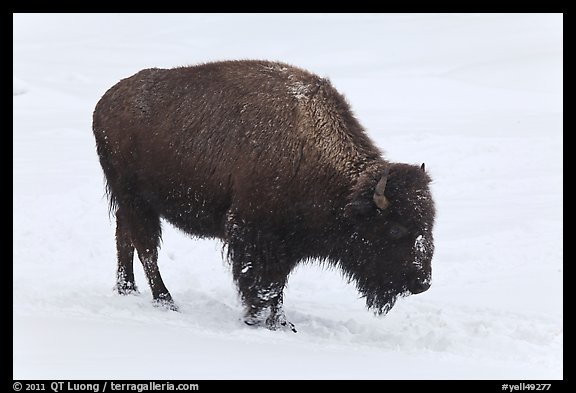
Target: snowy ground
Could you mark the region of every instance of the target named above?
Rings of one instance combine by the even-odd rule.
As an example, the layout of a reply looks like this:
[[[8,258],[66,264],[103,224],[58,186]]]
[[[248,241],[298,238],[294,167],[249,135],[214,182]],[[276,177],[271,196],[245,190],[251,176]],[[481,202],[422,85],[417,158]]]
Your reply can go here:
[[[13,150],[13,256],[14,378],[132,378],[185,379],[218,378],[537,379],[563,377],[562,278],[563,274],[562,167],[562,15],[458,15],[40,15],[14,15]],[[368,313],[352,285],[347,285],[337,272],[304,265],[292,275],[285,299],[286,314],[298,327],[298,334],[251,329],[239,322],[241,308],[218,242],[193,240],[165,224],[159,267],[182,312],[176,313],[155,309],[139,263],[135,265],[141,296],[123,298],[112,293],[115,272],[114,221],[110,219],[91,129],[91,113],[99,97],[118,80],[147,67],[170,67],[226,58],[263,58],[289,62],[328,77],[347,96],[361,122],[390,160],[425,164],[435,180],[432,188],[438,209],[432,289],[423,294],[402,299],[383,319]]]

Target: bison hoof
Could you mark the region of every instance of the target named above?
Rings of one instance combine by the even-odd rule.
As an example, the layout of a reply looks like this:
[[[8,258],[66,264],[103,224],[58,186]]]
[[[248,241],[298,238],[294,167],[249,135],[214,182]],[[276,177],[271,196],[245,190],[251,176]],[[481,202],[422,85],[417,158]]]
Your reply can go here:
[[[141,294],[134,283],[129,283],[125,282],[123,283],[118,283],[114,288],[115,292],[116,292],[121,295],[136,295]]]
[[[297,331],[294,324],[282,318],[279,319],[275,318],[269,318],[266,322],[266,327],[271,330],[285,330],[285,331],[289,330],[295,333],[297,332]]]
[[[244,323],[249,326],[256,327],[265,327],[272,331],[281,330],[285,331],[289,330],[295,333],[297,332],[293,323],[287,321],[284,312],[281,310],[271,313],[268,307],[257,311],[252,309],[243,319]]]
[[[178,308],[172,299],[173,298],[157,298],[159,299],[154,299],[153,303],[155,307],[167,310],[172,311],[178,312],[180,310]]]
[[[247,325],[253,327],[263,326],[262,325],[262,321],[256,320],[250,318],[246,318],[242,321]]]
[[[246,318],[243,320],[246,325],[253,327],[262,327],[264,326],[270,330],[276,331],[279,330],[285,330],[285,331],[289,330],[295,333],[297,332],[293,323],[287,321],[277,322],[269,322],[268,319],[265,323],[261,320],[252,318]]]

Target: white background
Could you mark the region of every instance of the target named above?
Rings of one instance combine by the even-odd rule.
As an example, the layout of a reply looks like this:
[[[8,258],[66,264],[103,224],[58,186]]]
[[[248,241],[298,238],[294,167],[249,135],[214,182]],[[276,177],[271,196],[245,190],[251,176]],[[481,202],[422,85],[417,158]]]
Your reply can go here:
[[[562,70],[563,20],[561,14],[257,15],[104,15],[18,15],[14,15],[13,152],[14,378],[155,378],[159,379],[246,378],[305,378],[460,379],[563,378],[562,288],[563,262]],[[366,310],[356,290],[335,271],[312,265],[300,266],[291,277],[285,300],[286,314],[299,330],[297,334],[248,328],[239,321],[241,307],[219,242],[192,240],[165,223],[159,267],[181,311],[177,313],[155,309],[138,260],[134,262],[141,296],[121,297],[112,292],[115,275],[114,219],[110,218],[91,128],[91,114],[98,99],[111,85],[143,68],[189,65],[212,60],[246,58],[282,60],[330,78],[334,86],[345,94],[364,127],[390,160],[417,164],[424,162],[434,181],[432,189],[437,206],[436,241],[432,287],[428,292],[400,300],[386,317],[376,317]]]

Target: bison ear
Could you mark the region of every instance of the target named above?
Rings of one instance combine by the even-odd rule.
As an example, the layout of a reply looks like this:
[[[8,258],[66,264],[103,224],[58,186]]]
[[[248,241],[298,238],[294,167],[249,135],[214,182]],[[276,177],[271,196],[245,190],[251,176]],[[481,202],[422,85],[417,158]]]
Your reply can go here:
[[[374,205],[368,200],[361,199],[351,202],[345,206],[345,215],[350,218],[357,219],[364,218],[374,213]]]
[[[420,167],[420,168],[424,173],[425,171],[425,163],[422,163]]]

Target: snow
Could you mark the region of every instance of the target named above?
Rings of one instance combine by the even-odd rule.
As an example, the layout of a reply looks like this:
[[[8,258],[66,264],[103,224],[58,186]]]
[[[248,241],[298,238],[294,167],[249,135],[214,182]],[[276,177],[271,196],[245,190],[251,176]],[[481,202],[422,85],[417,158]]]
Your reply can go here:
[[[26,93],[28,91],[28,87],[26,83],[20,79],[13,77],[13,94],[14,96]]]
[[[13,63],[13,378],[45,379],[138,378],[167,379],[285,378],[456,379],[559,379],[563,377],[563,234],[562,97],[563,20],[561,14],[434,14],[237,15],[219,14],[14,14]],[[287,318],[294,323],[299,333],[252,328],[238,321],[242,310],[220,242],[191,239],[165,223],[159,261],[161,273],[181,312],[173,312],[154,307],[141,266],[134,262],[139,296],[119,296],[112,293],[115,277],[114,221],[110,217],[91,127],[91,114],[98,99],[111,85],[143,68],[180,66],[214,60],[240,58],[279,60],[301,66],[329,79],[346,97],[369,134],[391,160],[425,165],[434,180],[432,190],[437,207],[432,287],[425,293],[400,299],[387,316],[377,317],[365,310],[363,300],[338,272],[312,264],[300,265],[290,279],[284,306]]]

